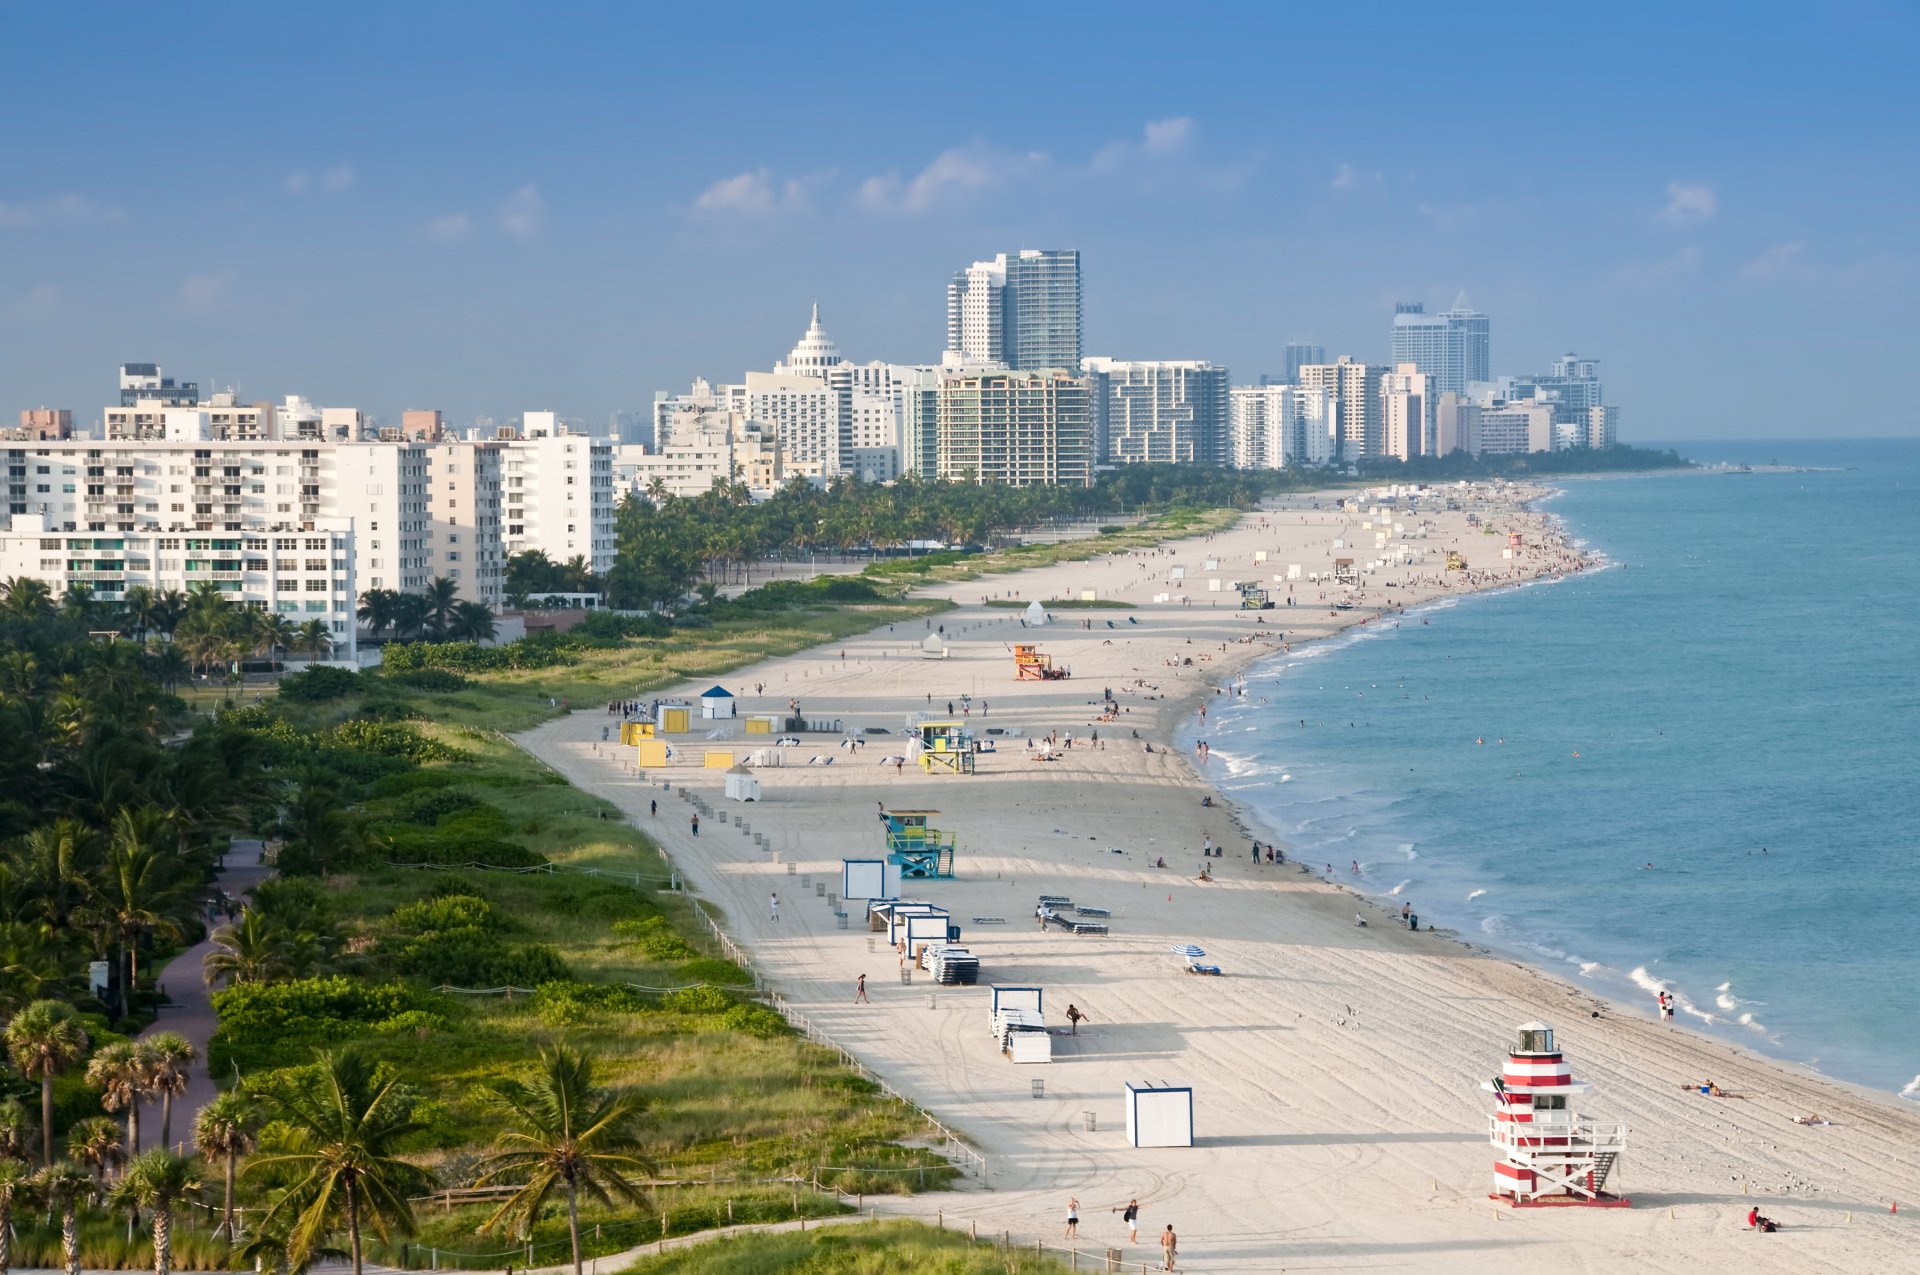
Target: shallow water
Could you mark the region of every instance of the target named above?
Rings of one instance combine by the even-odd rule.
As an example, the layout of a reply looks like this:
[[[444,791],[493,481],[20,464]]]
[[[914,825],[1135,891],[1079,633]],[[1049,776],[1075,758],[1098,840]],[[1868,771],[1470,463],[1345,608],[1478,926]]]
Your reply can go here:
[[[1920,876],[1914,857],[1920,810],[1920,702],[1914,675],[1920,651],[1920,442],[1682,445],[1690,458],[1852,467],[1841,472],[1663,476],[1569,483],[1547,507],[1609,564],[1581,577],[1438,603],[1399,621],[1275,658],[1249,671],[1245,699],[1214,708],[1207,732],[1215,782],[1288,838],[1298,856],[1438,924],[1652,1011],[1654,989],[1671,988],[1686,1022],[1848,1080],[1920,1097]]]

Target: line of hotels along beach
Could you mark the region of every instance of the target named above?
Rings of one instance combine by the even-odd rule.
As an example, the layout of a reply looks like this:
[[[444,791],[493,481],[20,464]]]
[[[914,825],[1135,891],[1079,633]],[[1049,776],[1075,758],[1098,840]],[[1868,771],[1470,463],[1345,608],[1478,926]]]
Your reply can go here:
[[[339,659],[356,659],[356,601],[365,590],[421,591],[436,576],[454,580],[464,598],[502,609],[507,558],[533,550],[604,573],[615,554],[615,507],[627,493],[693,495],[731,479],[762,498],[797,477],[820,484],[845,475],[882,483],[907,474],[979,482],[1088,485],[1104,466],[1177,461],[1248,469],[1346,465],[1365,457],[1516,453],[1614,445],[1617,409],[1605,403],[1595,361],[1569,354],[1538,377],[1491,376],[1489,318],[1462,306],[1429,315],[1419,303],[1395,307],[1389,364],[1326,357],[1321,345],[1288,343],[1282,372],[1234,387],[1228,368],[1203,360],[1131,360],[1083,356],[1080,253],[1025,250],[967,266],[947,286],[947,348],[938,364],[853,363],[843,358],[815,308],[808,329],[783,363],[723,386],[696,379],[686,393],[657,393],[651,412],[619,412],[599,431],[544,411],[525,411],[516,425],[451,425],[437,409],[406,410],[395,427],[353,408],[318,407],[298,396],[253,404],[165,376],[155,363],[122,364],[118,400],[79,433],[71,409],[28,408],[1,438],[6,522],[0,525],[0,578],[37,577],[58,594],[77,584],[112,602],[134,587],[184,591],[209,582],[237,603],[327,625]]]

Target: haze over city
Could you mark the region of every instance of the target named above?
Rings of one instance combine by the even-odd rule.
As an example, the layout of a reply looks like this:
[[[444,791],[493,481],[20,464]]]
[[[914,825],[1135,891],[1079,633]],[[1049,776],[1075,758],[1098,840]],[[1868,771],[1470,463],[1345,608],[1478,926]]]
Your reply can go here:
[[[1809,21],[1799,10],[1615,14],[1601,31],[1584,14],[1390,9],[1357,26],[1324,12],[1260,7],[969,9],[573,6],[559,10],[423,4],[384,9],[9,7],[0,28],[12,49],[0,205],[0,399],[98,413],[118,362],[139,358],[246,398],[351,402],[384,419],[430,405],[459,420],[545,408],[596,427],[663,390],[770,364],[791,346],[816,301],[848,358],[923,362],[940,357],[946,281],[968,262],[1021,247],[1078,249],[1083,259],[1086,352],[1126,358],[1211,359],[1244,384],[1279,370],[1288,339],[1383,362],[1395,302],[1466,303],[1493,317],[1496,366],[1530,372],[1571,349],[1600,360],[1627,439],[1912,435],[1920,423],[1895,386],[1915,265],[1910,10],[1862,4]]]

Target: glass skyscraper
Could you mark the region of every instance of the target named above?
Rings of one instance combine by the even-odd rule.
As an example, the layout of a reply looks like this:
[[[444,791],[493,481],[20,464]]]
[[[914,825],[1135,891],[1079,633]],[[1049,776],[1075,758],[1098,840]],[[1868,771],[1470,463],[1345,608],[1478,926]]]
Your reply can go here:
[[[1392,334],[1393,364],[1412,363],[1431,379],[1431,393],[1464,392],[1468,383],[1490,380],[1490,321],[1486,315],[1459,305],[1447,312],[1429,315],[1420,303],[1396,304]]]
[[[954,275],[948,290],[948,351],[950,359],[968,364],[1000,363],[1015,371],[1061,369],[1077,373],[1082,360],[1082,309],[1079,254],[1073,250],[1023,250],[1016,254],[1000,254],[991,262],[978,262]]]

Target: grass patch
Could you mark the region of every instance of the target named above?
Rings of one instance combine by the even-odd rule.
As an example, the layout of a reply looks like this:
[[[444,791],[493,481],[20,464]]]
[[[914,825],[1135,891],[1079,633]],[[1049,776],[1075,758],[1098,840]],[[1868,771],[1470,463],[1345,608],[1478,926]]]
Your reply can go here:
[[[1155,515],[1132,526],[1107,530],[1090,537],[1043,544],[1029,544],[973,555],[932,554],[921,558],[874,564],[863,573],[874,577],[926,581],[963,581],[1050,565],[1085,561],[1095,557],[1159,545],[1169,539],[1215,533],[1235,525],[1243,511],[1230,508],[1197,509],[1178,508]]]
[[[1135,610],[1134,604],[1119,600],[1103,599],[1047,599],[1041,601],[1042,608],[1049,610],[1063,609],[1070,610]],[[995,608],[1024,610],[1031,603],[1029,599],[994,598],[987,601],[986,606]]]
[[[768,1272],[792,1272],[801,1275],[1052,1275],[1070,1270],[1065,1261],[1019,1249],[1000,1250],[987,1243],[974,1243],[965,1235],[906,1220],[830,1227],[812,1231],[768,1233],[725,1237],[663,1255],[647,1257],[626,1269],[626,1275],[764,1275]]]

